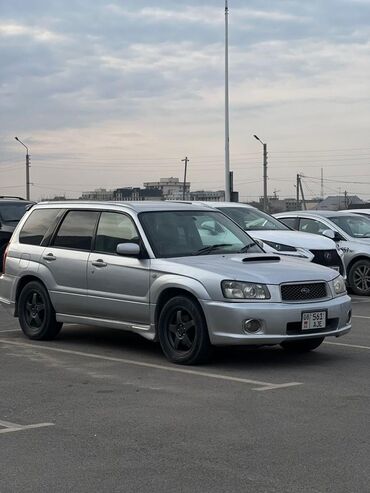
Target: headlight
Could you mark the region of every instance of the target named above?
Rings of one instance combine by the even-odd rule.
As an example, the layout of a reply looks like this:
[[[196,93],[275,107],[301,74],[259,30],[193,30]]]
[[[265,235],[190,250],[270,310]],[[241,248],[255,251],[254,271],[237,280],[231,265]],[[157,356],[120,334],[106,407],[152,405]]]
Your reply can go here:
[[[342,276],[341,275],[334,279],[333,284],[335,294],[338,295],[343,294],[347,292],[345,282]]]
[[[296,252],[297,250],[296,248],[289,245],[287,245],[270,241],[263,240],[263,242],[271,247],[276,250],[280,252]]]
[[[270,299],[270,294],[268,289],[266,285],[252,283],[233,281],[222,281],[222,289],[224,297],[230,299],[247,299],[251,300]]]

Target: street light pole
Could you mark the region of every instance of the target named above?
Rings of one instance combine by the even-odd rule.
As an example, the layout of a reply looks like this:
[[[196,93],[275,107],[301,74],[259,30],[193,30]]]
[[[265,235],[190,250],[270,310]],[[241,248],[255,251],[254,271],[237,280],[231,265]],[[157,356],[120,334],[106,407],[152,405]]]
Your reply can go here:
[[[184,157],[186,158],[181,161],[185,163],[184,174],[183,191],[183,200],[185,200],[186,184],[187,166],[189,161],[188,157]]]
[[[17,141],[26,149],[26,199],[29,200],[30,200],[30,170],[29,172],[30,165],[30,161],[29,150],[27,146],[16,136],[15,139]]]
[[[225,0],[225,200],[230,202],[230,160],[229,117],[229,61],[228,20],[229,15],[228,2],[229,1]]]
[[[266,213],[267,211],[268,207],[268,203],[267,182],[268,179],[267,174],[267,155],[268,157],[267,150],[267,144],[262,141],[257,135],[254,135],[254,138],[260,142],[263,146],[263,188],[264,192],[263,197],[263,208]]]

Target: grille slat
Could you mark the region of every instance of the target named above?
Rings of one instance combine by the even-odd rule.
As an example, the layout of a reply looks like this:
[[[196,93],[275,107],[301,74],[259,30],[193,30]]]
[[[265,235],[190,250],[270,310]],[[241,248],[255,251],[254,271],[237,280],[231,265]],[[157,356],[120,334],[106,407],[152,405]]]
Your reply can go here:
[[[321,283],[290,284],[286,284],[281,286],[281,295],[283,301],[303,301],[327,298],[327,292],[326,283],[320,282]]]

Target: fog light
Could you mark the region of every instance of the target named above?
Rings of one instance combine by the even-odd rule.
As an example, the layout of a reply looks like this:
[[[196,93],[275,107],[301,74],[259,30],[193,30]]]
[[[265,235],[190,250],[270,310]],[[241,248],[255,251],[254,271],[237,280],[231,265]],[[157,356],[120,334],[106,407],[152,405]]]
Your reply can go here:
[[[349,310],[347,316],[347,323],[348,325],[351,321],[352,315],[352,310]]]
[[[243,325],[244,332],[249,333],[257,333],[263,331],[263,325],[261,320],[253,319],[249,319],[244,322],[244,327]]]

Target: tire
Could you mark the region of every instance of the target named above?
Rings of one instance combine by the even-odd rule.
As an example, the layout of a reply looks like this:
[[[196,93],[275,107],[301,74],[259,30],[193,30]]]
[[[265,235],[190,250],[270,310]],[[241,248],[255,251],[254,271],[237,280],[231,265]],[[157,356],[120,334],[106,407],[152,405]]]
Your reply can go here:
[[[349,285],[353,293],[357,295],[368,296],[370,295],[370,260],[363,259],[358,261],[354,263],[349,272],[348,277]]]
[[[196,302],[185,296],[176,296],[168,301],[163,308],[159,317],[159,339],[162,350],[167,359],[175,364],[192,365],[203,363],[209,359],[211,352],[211,347],[206,322],[203,314],[200,308]]]
[[[308,352],[314,350],[320,346],[324,340],[324,336],[319,338],[315,338],[302,340],[290,341],[286,341],[280,344],[284,349],[293,352]]]
[[[19,322],[23,332],[29,338],[33,340],[52,340],[57,336],[61,329],[63,324],[56,321],[55,311],[52,305],[47,291],[43,285],[35,280],[25,285],[20,294],[18,302],[18,312]]]

